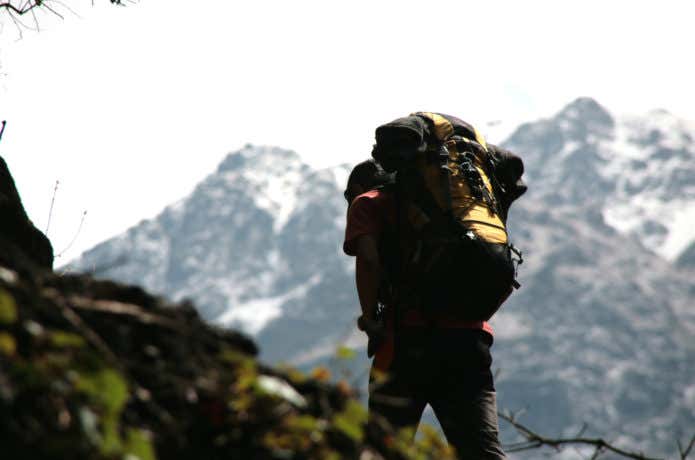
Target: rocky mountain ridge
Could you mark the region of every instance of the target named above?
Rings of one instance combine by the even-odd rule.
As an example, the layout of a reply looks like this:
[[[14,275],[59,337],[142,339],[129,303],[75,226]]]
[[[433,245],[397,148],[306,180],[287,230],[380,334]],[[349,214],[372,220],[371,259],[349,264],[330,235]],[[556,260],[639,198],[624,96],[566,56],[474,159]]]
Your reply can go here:
[[[555,200],[563,198],[572,206],[589,201],[599,207],[607,224],[621,233],[634,236],[646,247],[669,260],[675,260],[695,238],[695,137],[695,123],[681,120],[663,110],[653,111],[644,116],[614,116],[592,99],[580,98],[551,118],[523,125],[505,142],[513,147],[522,142],[528,151],[525,160],[528,165],[545,165],[542,169],[530,169],[528,180],[536,184],[538,191],[545,195],[552,195]],[[533,143],[534,137],[542,137],[542,142]]]

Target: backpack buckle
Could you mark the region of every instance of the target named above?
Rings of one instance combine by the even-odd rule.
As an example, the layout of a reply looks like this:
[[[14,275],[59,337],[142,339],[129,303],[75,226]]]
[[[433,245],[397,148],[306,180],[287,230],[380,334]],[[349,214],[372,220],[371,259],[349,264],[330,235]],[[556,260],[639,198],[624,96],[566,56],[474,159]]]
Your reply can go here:
[[[512,244],[507,244],[511,254],[512,252],[516,257],[512,256],[510,257],[514,268],[514,278],[512,282],[514,288],[518,290],[521,286],[516,279],[518,275],[518,267],[524,262],[523,256],[523,252],[517,248]]]

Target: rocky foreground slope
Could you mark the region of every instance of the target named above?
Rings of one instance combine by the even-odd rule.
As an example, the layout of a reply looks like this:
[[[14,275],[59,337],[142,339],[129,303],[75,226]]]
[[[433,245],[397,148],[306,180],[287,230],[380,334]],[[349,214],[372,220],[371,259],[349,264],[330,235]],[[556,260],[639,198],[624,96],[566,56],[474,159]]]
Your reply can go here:
[[[49,269],[53,258],[48,241],[29,223],[4,162],[0,159],[2,177],[0,195],[0,403],[0,457],[11,459],[190,459],[355,458],[366,459],[451,458],[451,454],[434,433],[414,446],[379,422],[366,425],[366,412],[347,385],[332,385],[289,369],[277,370],[257,362],[255,343],[237,332],[215,328],[204,323],[190,303],[171,304],[136,287],[77,275],[58,276]]]

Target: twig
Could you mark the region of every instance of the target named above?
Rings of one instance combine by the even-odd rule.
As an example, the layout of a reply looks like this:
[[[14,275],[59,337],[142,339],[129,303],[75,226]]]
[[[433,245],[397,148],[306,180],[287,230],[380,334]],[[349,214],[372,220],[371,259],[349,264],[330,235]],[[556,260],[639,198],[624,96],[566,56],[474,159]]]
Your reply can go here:
[[[588,427],[587,423],[585,421],[582,426],[578,432],[575,436],[576,437],[581,437],[585,432]]]
[[[82,19],[82,17],[74,10],[68,5],[65,3],[59,0],[50,0],[54,3],[56,3],[58,4],[67,10],[71,13],[76,17],[80,19]]]
[[[683,448],[680,442],[681,441],[677,441],[680,457],[681,460],[685,460],[691,452],[693,448],[695,445],[695,433],[690,440],[686,448],[684,450]]]
[[[63,298],[59,292],[52,288],[47,288],[43,290],[43,294],[64,308],[96,311],[119,315],[129,316],[134,318],[145,324],[153,324],[172,329],[177,329],[177,323],[168,318],[147,312],[139,306],[133,304],[110,300],[100,300],[74,295],[67,298],[67,303],[63,301]],[[96,333],[89,335],[88,327],[83,321],[78,328],[87,334],[88,338],[94,339],[92,342],[98,349],[108,355],[114,355]],[[79,322],[82,319],[78,316]]]
[[[106,357],[109,362],[123,372],[123,367],[116,356],[106,343],[93,329],[89,327],[75,311],[65,302],[58,296],[53,296],[53,299],[59,307],[64,318],[76,329],[83,334],[87,341]]]
[[[48,232],[49,230],[52,217],[55,200],[57,193],[57,192],[59,185],[59,180],[56,180],[56,181],[49,210],[49,214],[46,229],[44,232],[45,235],[48,236]]]
[[[8,11],[9,15],[15,26],[17,28],[19,37],[18,40],[21,40],[23,37],[23,32],[21,26],[22,25],[15,16],[15,13],[11,10]]]
[[[566,445],[580,445],[593,446],[595,449],[592,459],[596,459],[599,455],[605,451],[609,451],[626,458],[641,460],[664,460],[660,458],[647,456],[642,453],[633,452],[622,449],[611,444],[601,438],[589,438],[580,436],[569,438],[551,438],[540,435],[517,421],[514,415],[498,412],[498,416],[509,423],[527,440],[504,447],[507,452],[514,452],[539,448],[545,446],[552,447],[558,449]]]
[[[123,315],[133,317],[145,324],[154,324],[171,329],[177,329],[177,323],[165,317],[146,312],[140,307],[136,305],[116,301],[106,300],[98,300],[75,296],[70,296],[69,301],[74,308],[97,311],[119,315]]]
[[[64,253],[68,251],[73,245],[77,239],[82,229],[87,213],[86,209],[82,214],[82,216],[77,230],[75,234],[69,244],[61,251],[57,254],[56,258],[58,258],[62,257]]]
[[[35,13],[33,9],[32,8],[31,13],[35,23],[36,29],[35,29],[37,32],[41,30],[40,29],[39,25],[38,20]]]
[[[48,5],[47,2],[43,2],[43,4],[44,8],[45,8],[52,12],[61,19],[64,20],[64,17],[59,13]]]
[[[1,124],[0,131],[0,142],[2,139],[2,137],[5,130],[6,124],[6,120],[3,120]]]
[[[597,460],[603,451],[602,447],[598,446],[597,446],[593,454],[590,459],[591,460]]]
[[[127,264],[129,261],[128,255],[122,254],[110,262],[104,263],[98,266],[94,265],[91,270],[87,271],[88,274],[95,277],[108,271],[122,266]]]

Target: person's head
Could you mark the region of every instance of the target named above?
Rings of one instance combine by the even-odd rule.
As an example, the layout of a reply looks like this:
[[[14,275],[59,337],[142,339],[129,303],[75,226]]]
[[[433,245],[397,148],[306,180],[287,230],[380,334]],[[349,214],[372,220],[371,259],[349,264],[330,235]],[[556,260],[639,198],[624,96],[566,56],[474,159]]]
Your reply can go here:
[[[377,162],[371,158],[356,165],[352,170],[348,178],[347,185],[343,195],[349,204],[359,195],[387,182],[388,176]]]

